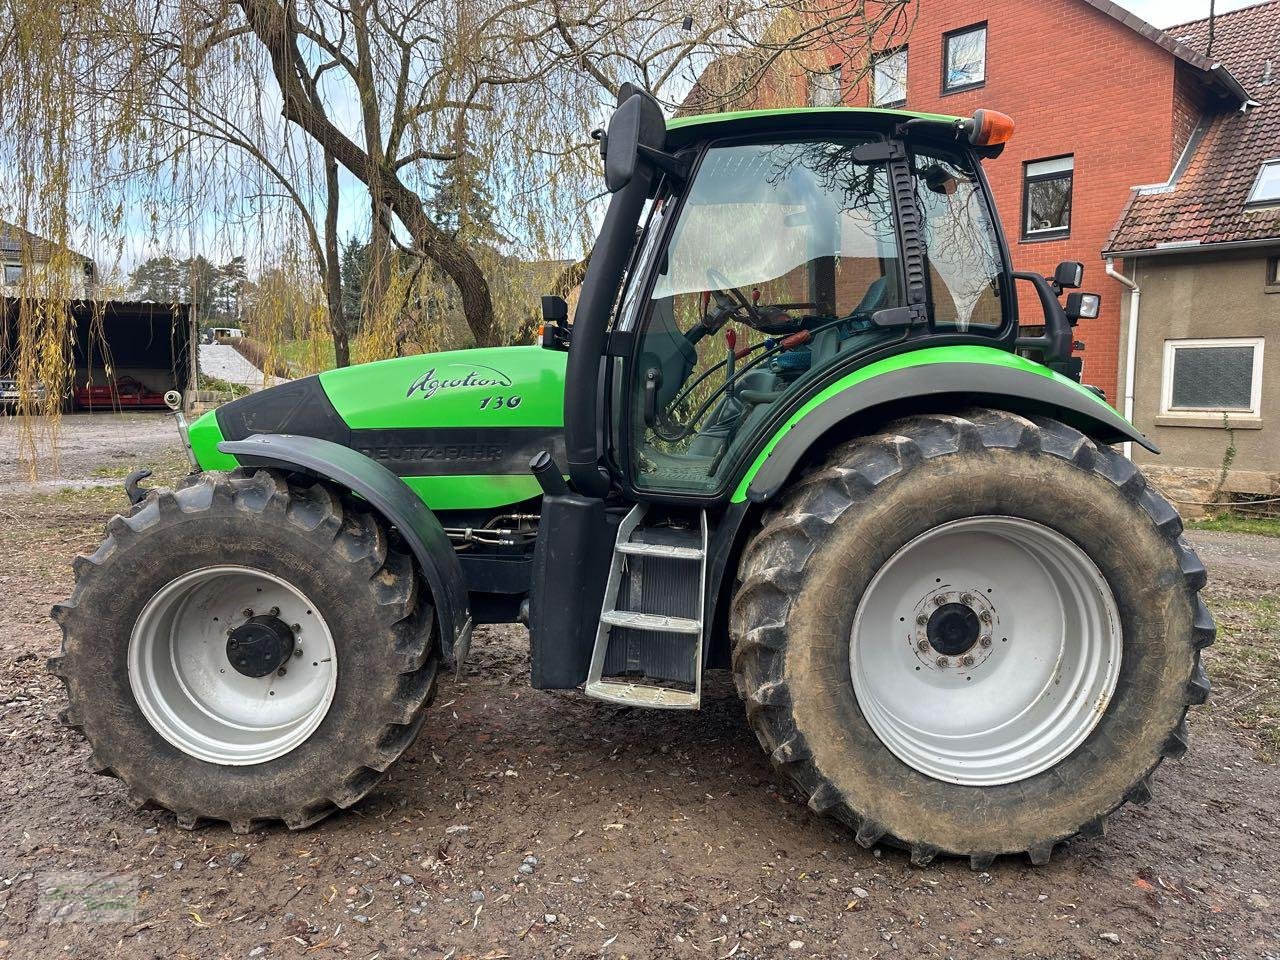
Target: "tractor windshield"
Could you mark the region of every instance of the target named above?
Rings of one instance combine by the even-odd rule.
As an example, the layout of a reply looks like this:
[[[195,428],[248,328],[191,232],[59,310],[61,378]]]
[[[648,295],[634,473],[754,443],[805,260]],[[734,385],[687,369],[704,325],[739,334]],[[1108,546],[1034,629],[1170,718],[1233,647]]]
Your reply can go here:
[[[641,258],[656,275],[646,304],[637,304],[637,288],[627,289],[621,323],[639,328],[639,345],[632,383],[632,474],[638,487],[697,493],[715,489],[730,455],[776,403],[836,360],[903,338],[904,328],[876,326],[875,313],[904,305],[897,227],[886,164],[856,161],[855,152],[865,138],[714,146],[705,152],[664,249],[656,249],[657,230],[651,222]],[[924,219],[935,327],[957,331],[1001,327],[1003,320],[999,287],[1001,260],[979,185],[962,156],[920,154],[913,158],[919,208]]]

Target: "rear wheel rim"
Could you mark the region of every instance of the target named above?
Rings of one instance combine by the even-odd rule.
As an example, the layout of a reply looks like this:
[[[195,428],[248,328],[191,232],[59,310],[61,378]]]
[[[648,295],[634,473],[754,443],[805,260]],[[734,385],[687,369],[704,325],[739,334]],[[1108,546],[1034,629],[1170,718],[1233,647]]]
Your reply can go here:
[[[887,749],[915,770],[942,781],[981,786],[1016,782],[1050,769],[1080,746],[1101,719],[1114,691],[1121,661],[1122,637],[1117,604],[1105,579],[1087,554],[1066,536],[1046,526],[1020,518],[984,516],[948,522],[918,536],[898,550],[873,577],[859,604],[851,633],[850,666],[854,690],[865,719]]]
[[[129,680],[137,704],[152,727],[172,745],[198,759],[224,765],[249,765],[277,759],[305,742],[325,718],[337,687],[337,657],[332,635],[323,617],[302,591],[277,576],[252,567],[223,565],[191,571],[166,584],[148,601],[131,632],[128,657]],[[242,675],[228,659],[228,634],[253,616],[272,612],[294,634],[294,649],[280,668],[260,677]]]

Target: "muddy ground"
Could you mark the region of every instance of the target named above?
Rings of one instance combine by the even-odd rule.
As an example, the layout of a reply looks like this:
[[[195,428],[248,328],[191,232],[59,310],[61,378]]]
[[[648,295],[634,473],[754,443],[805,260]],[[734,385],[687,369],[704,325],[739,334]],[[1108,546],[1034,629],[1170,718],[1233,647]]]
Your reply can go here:
[[[1216,683],[1214,700],[1192,714],[1193,750],[1186,760],[1159,769],[1152,803],[1118,812],[1105,839],[1069,842],[1043,869],[1009,858],[980,874],[953,860],[917,870],[893,849],[866,851],[795,799],[770,768],[750,733],[727,676],[713,677],[704,710],[694,715],[641,712],[527,688],[526,638],[519,628],[481,629],[463,677],[446,677],[423,735],[375,792],[354,810],[298,835],[277,828],[242,837],[219,827],[184,833],[166,812],[133,810],[121,783],[84,772],[85,744],[56,720],[65,703],[61,686],[43,670],[58,641],[47,607],[70,593],[69,557],[95,544],[120,495],[116,489],[17,488],[10,474],[0,516],[0,956],[169,958],[372,957],[477,958],[555,957],[1280,958],[1280,869],[1280,767],[1274,766],[1280,613],[1280,540],[1193,532],[1217,576],[1208,593],[1224,631],[1205,659]],[[101,462],[63,457],[68,481],[106,481]],[[89,423],[71,442],[112,446],[122,431]],[[157,437],[141,455],[177,472],[181,457]],[[139,458],[124,438],[110,474],[121,475]],[[0,432],[0,477],[11,464]]]

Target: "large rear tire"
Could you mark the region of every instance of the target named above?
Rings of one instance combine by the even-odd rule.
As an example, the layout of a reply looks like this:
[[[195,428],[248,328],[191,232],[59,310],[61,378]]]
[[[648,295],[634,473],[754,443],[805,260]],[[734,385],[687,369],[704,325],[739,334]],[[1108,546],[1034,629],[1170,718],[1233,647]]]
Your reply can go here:
[[[744,552],[730,620],[735,678],[757,738],[816,810],[847,823],[863,846],[886,842],[906,848],[917,865],[943,854],[967,856],[975,869],[985,868],[996,855],[1026,852],[1036,864],[1047,862],[1055,844],[1079,833],[1101,835],[1107,815],[1127,800],[1146,802],[1155,766],[1187,751],[1186,707],[1205,702],[1210,688],[1198,655],[1214,638],[1213,619],[1198,595],[1206,572],[1184,539],[1177,511],[1151,488],[1133,463],[1058,421],[975,408],[959,414],[911,417],[833,451],[825,466],[803,477],[774,510]]]
[[[154,490],[126,516],[114,517],[98,550],[76,558],[74,595],[52,611],[63,632],[62,654],[48,665],[65,683],[71,703],[63,719],[84,733],[92,748],[91,768],[123,779],[136,802],[166,806],[188,828],[203,819],[226,821],[239,833],[278,819],[298,830],[364,797],[417,735],[435,688],[438,661],[433,612],[410,555],[396,546],[377,517],[324,485],[293,486],[278,472],[206,473],[178,491]]]

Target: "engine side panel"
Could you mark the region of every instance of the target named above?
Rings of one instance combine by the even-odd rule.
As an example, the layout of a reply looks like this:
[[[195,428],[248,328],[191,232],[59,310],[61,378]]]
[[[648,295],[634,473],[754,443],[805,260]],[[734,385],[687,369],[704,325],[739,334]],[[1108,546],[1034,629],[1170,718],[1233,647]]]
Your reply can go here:
[[[256,434],[291,434],[327,440],[356,450],[398,475],[432,510],[491,510],[537,497],[541,491],[528,469],[529,458],[544,448],[563,461],[563,394],[565,353],[532,347],[503,347],[406,357],[340,369],[281,385],[227,404],[191,425],[191,444],[205,469],[230,469],[237,461],[216,448],[222,440],[241,440]]]

